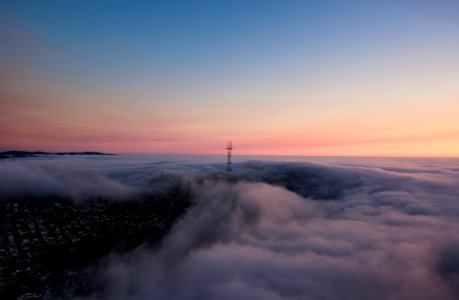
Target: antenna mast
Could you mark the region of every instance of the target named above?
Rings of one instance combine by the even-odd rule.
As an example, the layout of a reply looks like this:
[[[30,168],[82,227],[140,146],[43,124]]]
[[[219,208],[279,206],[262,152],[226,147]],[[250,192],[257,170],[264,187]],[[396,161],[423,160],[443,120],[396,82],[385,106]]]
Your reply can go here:
[[[232,173],[232,166],[231,159],[232,153],[231,153],[233,148],[232,145],[232,141],[228,141],[227,143],[227,147],[226,147],[228,155],[227,158],[227,173]]]

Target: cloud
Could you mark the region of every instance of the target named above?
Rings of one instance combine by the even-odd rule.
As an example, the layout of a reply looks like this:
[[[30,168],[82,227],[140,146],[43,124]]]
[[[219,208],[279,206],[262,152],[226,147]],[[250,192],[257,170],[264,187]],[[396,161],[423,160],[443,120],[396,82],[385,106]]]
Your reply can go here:
[[[60,193],[78,200],[101,195],[109,199],[128,200],[150,193],[166,193],[178,185],[185,185],[192,195],[193,205],[175,225],[159,246],[154,249],[144,246],[123,254],[112,254],[99,262],[97,279],[106,298],[113,299],[404,299],[457,299],[459,295],[459,200],[457,162],[449,160],[400,160],[392,165],[383,161],[369,162],[362,159],[343,165],[251,161],[234,164],[235,174],[230,178],[226,177],[223,164],[198,164],[168,159],[153,161],[148,157],[125,157],[5,160],[0,162],[0,183],[10,182],[2,195],[50,195]]]
[[[452,274],[458,271],[453,267],[458,251],[448,245],[454,238],[458,225],[433,215],[412,215],[398,211],[399,201],[410,198],[402,193],[394,206],[387,203],[379,205],[372,204],[376,199],[360,199],[360,194],[332,201],[321,201],[304,198],[282,187],[261,183],[243,182],[205,181],[193,187],[196,198],[196,205],[176,226],[157,252],[143,248],[123,256],[112,256],[106,263],[101,274],[108,297],[112,299],[367,299],[451,299],[457,298],[457,278],[453,275],[448,277],[442,263],[450,266]],[[373,209],[369,217],[367,205]],[[445,249],[454,252],[445,254]]]
[[[77,158],[66,158],[54,159],[41,158],[37,159],[20,159],[4,160],[0,161],[0,187],[2,191],[0,196],[0,200],[19,199],[29,197],[35,198],[52,197],[65,197],[78,201],[86,199],[99,197],[116,200],[119,200],[134,196],[136,192],[134,188],[106,176],[99,170],[89,167],[85,161]]]

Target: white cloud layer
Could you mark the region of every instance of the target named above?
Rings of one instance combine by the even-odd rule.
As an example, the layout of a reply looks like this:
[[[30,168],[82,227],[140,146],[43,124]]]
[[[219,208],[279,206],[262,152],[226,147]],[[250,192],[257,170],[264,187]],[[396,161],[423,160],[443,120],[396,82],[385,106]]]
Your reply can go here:
[[[0,164],[0,183],[10,183],[2,197],[13,197],[17,193],[41,195],[59,193],[79,199],[90,196],[101,196],[127,199],[146,193],[165,191],[179,183],[186,183],[191,189],[194,205],[175,225],[157,250],[143,246],[122,255],[111,255],[100,264],[98,277],[107,299],[264,299],[436,299],[453,300],[459,297],[459,169],[447,161],[430,165],[423,163],[386,167],[371,165],[336,166],[321,164],[298,163],[250,162],[237,164],[233,180],[228,180],[216,170],[222,165],[188,165],[162,164],[118,166],[99,164],[95,167],[65,164],[61,161],[20,160]]]

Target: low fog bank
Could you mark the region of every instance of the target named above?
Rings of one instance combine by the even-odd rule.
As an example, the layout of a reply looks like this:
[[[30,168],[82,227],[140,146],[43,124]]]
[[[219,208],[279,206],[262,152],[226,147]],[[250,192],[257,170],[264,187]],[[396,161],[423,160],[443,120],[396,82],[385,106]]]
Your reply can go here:
[[[44,157],[0,160],[0,200],[16,199],[26,197],[39,198],[52,196],[67,197],[77,201],[83,201],[89,198],[102,198],[115,201],[132,199],[159,192],[166,192],[181,182],[211,180],[262,182],[277,186],[281,186],[306,198],[321,200],[337,200],[360,191],[371,194],[383,190],[399,190],[415,192],[419,190],[448,197],[454,194],[455,188],[459,182],[459,163],[439,160],[433,161],[426,160],[403,162],[384,161],[376,164],[362,157],[363,164],[350,163],[335,164],[299,162],[246,161],[234,164],[234,172],[230,178],[225,174],[226,164],[183,161],[167,157],[160,159],[146,156],[90,157]]]
[[[133,199],[149,193],[166,192],[178,184],[186,183],[191,192],[194,204],[156,250],[144,246],[126,254],[108,256],[98,267],[98,279],[106,299],[348,299],[459,299],[459,169],[447,162],[398,164],[394,166],[368,164],[340,165],[251,161],[235,164],[233,176],[229,178],[222,172],[226,167],[222,164],[181,164],[167,161],[150,163],[146,161],[117,163],[111,160],[60,160],[15,160],[0,163],[0,180],[3,200],[21,196],[41,196],[60,194],[81,201],[88,197],[103,197],[119,201]]]
[[[457,176],[449,173],[418,171],[398,173],[377,168],[354,168],[304,164],[250,162],[240,165],[239,180],[232,182],[215,179],[194,180],[191,184],[196,204],[174,228],[158,252],[142,248],[126,255],[109,257],[100,268],[100,278],[109,299],[383,299],[457,299],[459,295],[459,226]]]
[[[113,157],[89,157],[44,157],[5,159],[0,162],[0,201],[28,199],[37,199],[51,197],[57,197],[68,198],[78,202],[96,198],[111,201],[125,201],[134,200],[158,193],[165,193],[196,173],[212,173],[216,169],[211,165],[195,165],[173,161],[159,161],[146,159],[141,156]]]

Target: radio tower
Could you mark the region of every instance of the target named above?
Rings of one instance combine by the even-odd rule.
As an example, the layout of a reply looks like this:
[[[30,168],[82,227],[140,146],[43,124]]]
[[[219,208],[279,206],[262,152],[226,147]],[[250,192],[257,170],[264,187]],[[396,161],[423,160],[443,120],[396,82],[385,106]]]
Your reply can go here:
[[[232,141],[228,141],[227,143],[227,147],[226,147],[228,155],[227,160],[227,173],[232,173],[232,168],[231,157],[231,153],[233,148],[232,145]]]

